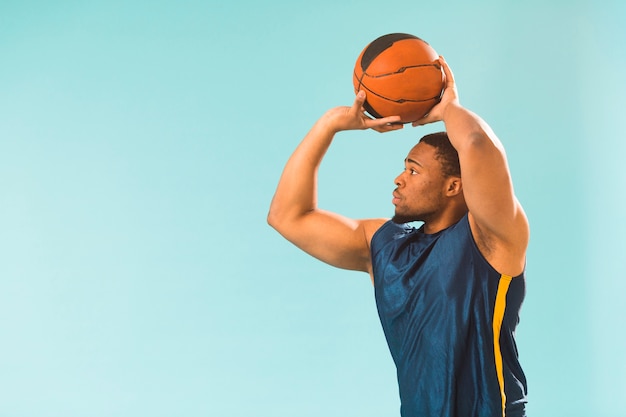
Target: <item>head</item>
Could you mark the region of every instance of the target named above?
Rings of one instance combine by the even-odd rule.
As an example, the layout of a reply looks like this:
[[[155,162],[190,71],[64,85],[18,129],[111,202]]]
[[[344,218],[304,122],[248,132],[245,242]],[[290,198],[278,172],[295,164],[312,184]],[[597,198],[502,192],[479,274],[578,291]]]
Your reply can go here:
[[[412,148],[405,160],[405,169],[395,180],[396,187],[393,202],[396,207],[393,221],[397,223],[404,223],[412,221],[437,222],[446,223],[448,218],[454,218],[464,214],[467,210],[463,196],[460,167],[458,153],[450,142],[445,131],[424,136],[417,145]]]
[[[440,162],[443,175],[447,177],[461,177],[461,171],[458,153],[451,143],[446,132],[439,132],[426,135],[420,139],[419,143],[424,143],[436,148],[436,159]]]

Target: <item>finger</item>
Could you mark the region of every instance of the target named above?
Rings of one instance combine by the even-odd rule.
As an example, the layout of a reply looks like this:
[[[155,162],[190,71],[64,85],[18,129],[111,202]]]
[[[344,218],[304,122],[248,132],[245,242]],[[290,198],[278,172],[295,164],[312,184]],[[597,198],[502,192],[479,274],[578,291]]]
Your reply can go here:
[[[364,91],[360,90],[357,94],[354,102],[352,106],[351,111],[353,113],[362,113],[363,105],[365,101],[366,97],[366,95]]]
[[[420,120],[413,122],[412,123],[412,127],[416,127],[426,125],[424,124],[430,123],[425,119],[420,119]]]
[[[389,117],[376,119],[367,118],[363,121],[366,128],[370,128],[374,129],[387,126],[395,126],[397,125],[402,126],[399,116],[393,116]]]
[[[401,117],[399,116],[388,116],[390,117],[386,117],[378,119],[373,119],[376,123],[381,125],[392,124],[401,124]]]
[[[381,132],[386,132],[386,131],[402,129],[403,125],[400,120],[400,116],[393,116],[379,119],[370,119],[365,121],[366,127]]]
[[[442,66],[446,79],[446,87],[454,86],[455,82],[453,73],[451,69],[443,56],[439,56],[439,60]]]
[[[428,114],[422,118],[416,121],[412,122],[412,126],[414,127],[421,126],[437,121],[434,116],[433,117],[430,113]]]
[[[396,123],[392,124],[388,124],[380,126],[374,127],[372,129],[380,133],[382,133],[403,129],[404,125],[399,123]]]

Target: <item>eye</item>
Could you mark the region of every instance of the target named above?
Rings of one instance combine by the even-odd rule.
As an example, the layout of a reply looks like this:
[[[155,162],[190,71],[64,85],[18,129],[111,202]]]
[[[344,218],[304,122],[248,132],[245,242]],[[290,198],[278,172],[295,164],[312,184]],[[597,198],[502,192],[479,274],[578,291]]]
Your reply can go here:
[[[419,173],[415,170],[416,169],[411,168],[409,170],[411,175],[415,175]]]

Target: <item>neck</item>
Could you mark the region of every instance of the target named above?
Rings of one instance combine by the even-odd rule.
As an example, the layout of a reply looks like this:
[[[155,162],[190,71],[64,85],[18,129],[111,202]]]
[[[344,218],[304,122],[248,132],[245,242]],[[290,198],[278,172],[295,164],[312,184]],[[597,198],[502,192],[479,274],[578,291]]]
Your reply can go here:
[[[436,219],[424,221],[424,233],[428,234],[432,234],[437,233],[451,226],[461,220],[467,212],[467,208],[463,210],[457,210],[440,216]]]

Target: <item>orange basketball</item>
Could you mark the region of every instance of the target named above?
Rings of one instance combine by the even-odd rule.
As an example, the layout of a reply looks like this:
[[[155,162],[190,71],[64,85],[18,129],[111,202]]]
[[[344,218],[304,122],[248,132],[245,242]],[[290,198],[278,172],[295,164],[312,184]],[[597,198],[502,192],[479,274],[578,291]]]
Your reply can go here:
[[[409,123],[420,119],[430,111],[440,100],[445,82],[445,76],[438,61],[439,55],[426,41],[409,34],[395,33],[381,36],[369,44],[361,53],[356,62],[353,75],[353,81],[355,93],[363,89],[367,96],[364,108],[372,116],[376,118],[391,116],[401,116],[401,123]]]

